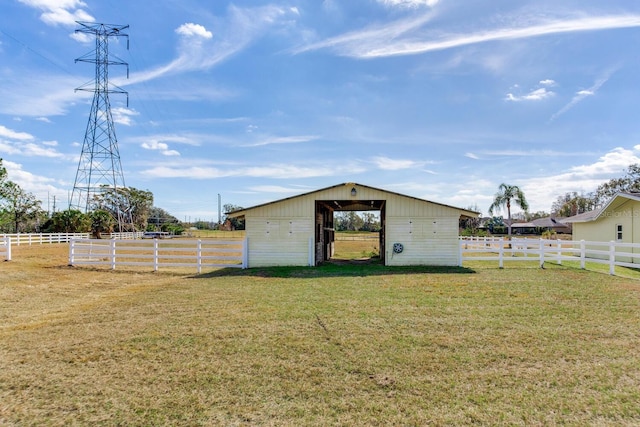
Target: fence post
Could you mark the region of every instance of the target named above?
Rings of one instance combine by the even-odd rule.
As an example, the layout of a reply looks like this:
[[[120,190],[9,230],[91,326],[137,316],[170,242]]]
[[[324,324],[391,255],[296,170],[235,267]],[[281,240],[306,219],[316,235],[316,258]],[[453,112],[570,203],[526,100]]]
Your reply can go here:
[[[201,239],[198,239],[197,242],[197,273],[199,274],[201,273],[202,257],[202,243]]]
[[[586,267],[585,263],[586,259],[586,247],[584,239],[580,241],[580,268],[584,270]]]
[[[153,252],[154,258],[154,271],[158,271],[159,265],[159,248],[158,239],[153,239],[153,243],[154,253]]]
[[[6,261],[11,261],[12,257],[11,252],[12,245],[10,236],[5,236],[4,241],[5,239],[6,251]]]
[[[499,247],[499,268],[502,269],[504,265],[503,261],[504,251],[504,239],[498,241]]]
[[[111,238],[110,243],[110,249],[111,265],[111,269],[115,271],[116,265],[116,240]]]
[[[244,269],[248,268],[248,256],[249,252],[248,249],[249,241],[248,237],[245,236],[243,244],[243,248],[242,259],[243,257],[242,264],[242,268]]]
[[[557,239],[557,263],[558,265],[562,265],[562,258],[561,260],[562,253],[562,249],[561,240],[559,239]]]
[[[68,265],[71,266],[73,266],[74,262],[74,249],[75,239],[70,239],[69,246],[69,261]]]
[[[614,241],[610,241],[609,246],[609,274],[614,276],[615,272],[615,245]]]
[[[463,246],[467,247],[466,246],[466,241],[459,239],[459,246],[458,251],[459,261],[458,265],[459,267],[463,267]]]
[[[539,255],[540,267],[543,268],[544,268],[545,256],[545,252],[544,241],[541,237],[539,240]]]

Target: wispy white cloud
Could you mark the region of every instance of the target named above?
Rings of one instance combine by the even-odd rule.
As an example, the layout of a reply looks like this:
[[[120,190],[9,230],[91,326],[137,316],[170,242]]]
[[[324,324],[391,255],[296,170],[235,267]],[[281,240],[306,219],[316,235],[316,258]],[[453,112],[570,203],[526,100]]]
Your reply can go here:
[[[624,15],[594,16],[549,20],[526,26],[512,26],[501,28],[482,30],[470,33],[444,35],[440,34],[434,35],[428,32],[413,31],[405,38],[399,37],[412,30],[420,30],[422,26],[428,22],[427,15],[417,19],[397,21],[387,25],[353,32],[298,48],[295,53],[328,48],[336,49],[337,54],[359,58],[370,58],[418,54],[501,40],[521,39],[556,34],[584,31],[596,31],[610,29],[636,27],[640,26],[640,15]]]
[[[617,147],[606,153],[592,163],[571,167],[562,173],[528,179],[522,188],[534,210],[549,210],[553,201],[559,196],[569,192],[587,193],[595,190],[601,184],[612,178],[621,177],[630,164],[640,163],[640,144],[630,148]]]
[[[0,153],[10,154],[15,156],[61,158],[65,156],[54,148],[57,144],[52,141],[48,141],[40,144],[33,135],[29,133],[16,131],[0,125]]]
[[[34,136],[28,133],[15,131],[4,126],[0,125],[0,138],[6,138],[10,139],[23,141],[28,140],[33,140]]]
[[[429,7],[433,7],[440,2],[437,0],[376,0],[380,3],[386,6],[408,8]]]
[[[269,29],[296,15],[296,11],[289,8],[284,8],[270,5],[256,8],[242,8],[234,6],[229,7],[227,17],[219,20],[216,24],[217,31],[215,37],[204,25],[189,23],[181,25],[175,32],[180,36],[178,49],[179,55],[171,62],[147,70],[132,74],[129,80],[121,82],[121,84],[133,84],[147,81],[167,75],[211,68],[233,56],[244,49]]]
[[[80,91],[74,93],[74,89],[78,84],[78,80],[68,76],[47,75],[46,78],[36,73],[27,72],[19,76],[12,73],[1,74],[3,83],[0,87],[0,113],[11,115],[34,117],[45,117],[65,114],[69,105],[75,102],[82,102],[90,98],[90,93]]]
[[[604,75],[597,79],[593,85],[589,88],[585,90],[581,90],[576,93],[570,102],[553,115],[550,119],[550,121],[553,121],[574,107],[588,97],[595,95],[598,90],[610,79],[612,75],[615,71],[615,69],[605,71]]]
[[[298,136],[292,136],[280,137],[270,136],[261,138],[256,142],[243,145],[249,147],[254,147],[270,145],[275,144],[292,144],[309,142],[315,140],[319,139],[319,136],[311,135],[302,135]],[[253,132],[253,128],[248,128],[247,130],[248,134]]]
[[[575,152],[569,151],[545,150],[529,150],[507,149],[501,150],[484,150],[479,152],[482,156],[503,157],[568,157],[575,156]]]
[[[166,156],[180,156],[180,152],[174,149],[171,149],[169,144],[180,144],[192,146],[200,146],[204,136],[200,135],[186,135],[164,134],[157,134],[155,135],[151,135],[129,139],[128,141],[138,143],[141,148],[152,151],[157,151]]]
[[[87,4],[80,0],[19,0],[19,2],[33,8],[43,11],[40,17],[42,21],[49,25],[56,26],[60,25],[70,27],[77,25],[75,21],[83,21],[92,22],[96,19],[86,11]]]
[[[433,19],[433,13],[423,13],[419,16],[398,20],[386,25],[377,25],[361,30],[351,32],[319,42],[301,46],[291,50],[295,54],[315,50],[327,48],[334,48],[344,55],[349,56],[364,57],[368,51],[375,47],[384,45],[408,32],[418,29]]]
[[[386,157],[382,156],[372,157],[371,161],[375,164],[377,168],[384,170],[398,170],[415,168],[424,166],[428,162],[417,162],[412,160],[406,159],[393,159]]]
[[[211,179],[229,177],[246,177],[257,178],[290,179],[312,178],[332,176],[338,176],[344,174],[350,175],[364,172],[367,169],[360,164],[347,162],[336,167],[327,168],[325,164],[303,166],[299,165],[278,163],[262,165],[245,165],[235,164],[224,167],[217,165],[204,165],[190,166],[184,161],[182,165],[168,166],[158,166],[142,171],[142,174],[149,177],[168,178]]]
[[[508,101],[518,102],[523,101],[538,101],[546,99],[554,96],[556,93],[545,88],[539,88],[533,90],[526,94],[522,95],[515,95],[512,93],[508,93],[504,100]]]
[[[57,195],[59,201],[66,197],[67,190],[56,187],[56,184],[62,184],[55,179],[35,174],[28,171],[24,170],[23,165],[15,162],[4,160],[2,165],[6,167],[10,179],[26,191],[35,195],[38,200],[46,201],[49,196]],[[44,207],[46,210],[46,204]]]
[[[135,110],[123,107],[115,107],[111,109],[114,122],[122,125],[131,126],[133,123],[133,117],[140,114]]]
[[[193,37],[207,39],[211,39],[214,35],[203,26],[199,24],[191,23],[185,23],[176,29],[176,33],[183,36],[188,37]]]
[[[464,154],[465,157],[470,158],[475,160],[479,160],[480,158],[479,156],[474,153],[469,152]]]
[[[168,144],[161,142],[150,140],[152,141],[145,142],[141,144],[141,147],[148,150],[158,151],[162,154],[166,156],[178,156],[181,154],[176,150],[170,150]]]
[[[203,139],[207,136],[191,133],[177,134],[168,133],[164,134],[158,133],[160,134],[153,134],[129,138],[126,140],[129,142],[141,144],[145,143],[154,142],[172,143],[181,144],[192,146],[200,146]]]
[[[294,188],[281,186],[271,185],[263,185],[259,186],[253,186],[249,187],[249,190],[261,193],[274,193],[295,194],[300,193],[300,188]]]
[[[66,156],[51,147],[44,146],[33,142],[27,142],[15,141],[13,142],[0,139],[0,153],[10,154],[14,156],[31,157],[62,158]]]

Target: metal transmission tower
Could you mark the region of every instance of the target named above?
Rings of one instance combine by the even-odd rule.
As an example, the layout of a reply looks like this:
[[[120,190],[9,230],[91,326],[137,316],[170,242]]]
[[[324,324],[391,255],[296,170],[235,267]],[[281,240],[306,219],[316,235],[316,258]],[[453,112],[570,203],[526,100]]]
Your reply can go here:
[[[77,59],[76,62],[86,62],[95,64],[95,80],[75,89],[94,93],[93,99],[70,203],[70,207],[86,212],[95,206],[96,196],[105,195],[102,199],[108,199],[110,206],[100,206],[112,211],[117,220],[120,231],[124,231],[122,227],[132,228],[130,205],[127,195],[121,163],[109,97],[113,93],[127,95],[127,107],[128,105],[128,93],[117,86],[109,84],[109,65],[126,65],[128,78],[128,64],[116,57],[109,54],[109,37],[126,37],[128,50],[128,35],[122,32],[130,26],[82,22],[76,21],[82,28],[76,29],[76,33],[83,33],[95,36],[95,50]]]

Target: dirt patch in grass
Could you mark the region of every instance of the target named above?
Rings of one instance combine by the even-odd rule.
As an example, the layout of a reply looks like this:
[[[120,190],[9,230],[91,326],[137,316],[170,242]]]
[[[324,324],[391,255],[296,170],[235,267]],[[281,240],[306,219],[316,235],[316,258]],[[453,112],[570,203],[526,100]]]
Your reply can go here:
[[[392,269],[373,265],[371,270],[360,275],[360,266],[331,266],[314,269],[264,269],[260,275],[250,271],[196,275],[182,271],[97,270],[66,267],[66,245],[14,248],[14,261],[0,264],[0,424],[15,425],[385,425],[639,425],[640,421],[640,287],[637,281],[551,265],[544,270],[531,268],[480,268],[476,270]]]

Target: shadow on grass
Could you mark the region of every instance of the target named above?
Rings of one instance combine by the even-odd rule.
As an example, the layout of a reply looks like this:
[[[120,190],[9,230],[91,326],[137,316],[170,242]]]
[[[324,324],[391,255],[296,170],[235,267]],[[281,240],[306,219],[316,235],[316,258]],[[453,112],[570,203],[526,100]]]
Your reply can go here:
[[[443,266],[404,266],[392,267],[379,264],[363,263],[340,263],[328,262],[316,267],[259,267],[242,270],[231,268],[222,269],[197,275],[190,277],[195,279],[234,276],[292,278],[311,278],[334,277],[355,277],[410,274],[473,274],[475,270],[463,267]]]

